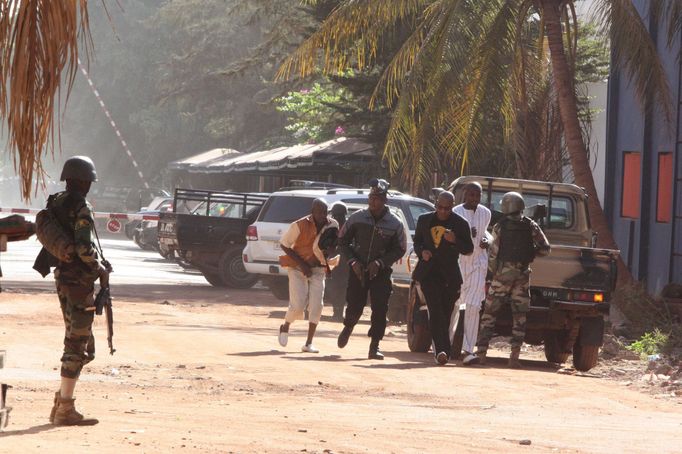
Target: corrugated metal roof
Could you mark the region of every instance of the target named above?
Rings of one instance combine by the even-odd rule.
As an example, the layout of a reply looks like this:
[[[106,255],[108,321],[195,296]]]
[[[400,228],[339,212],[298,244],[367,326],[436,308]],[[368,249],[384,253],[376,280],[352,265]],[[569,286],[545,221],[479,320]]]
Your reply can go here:
[[[187,170],[192,167],[198,165],[206,165],[212,162],[226,159],[230,159],[242,154],[244,154],[236,150],[227,148],[218,148],[210,150],[180,160],[174,161],[168,164],[168,168],[172,170]]]
[[[351,159],[361,161],[370,159],[374,157],[373,146],[358,139],[342,137],[318,144],[304,144],[287,147],[282,147],[245,154],[229,155],[211,159],[201,159],[202,154],[189,158],[185,161],[193,160],[192,164],[181,167],[170,167],[174,170],[187,170],[193,173],[223,173],[253,171],[268,171],[314,165],[317,162],[327,162],[337,160]]]

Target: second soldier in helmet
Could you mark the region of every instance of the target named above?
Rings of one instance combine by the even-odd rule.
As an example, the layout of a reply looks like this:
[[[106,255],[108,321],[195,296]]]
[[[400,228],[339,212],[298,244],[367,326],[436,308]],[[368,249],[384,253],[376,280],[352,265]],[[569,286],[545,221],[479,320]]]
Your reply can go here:
[[[498,313],[504,304],[510,304],[513,322],[509,366],[515,368],[521,367],[519,360],[520,350],[524,340],[526,328],[526,315],[530,308],[530,299],[529,284],[531,271],[530,266],[536,256],[544,256],[550,253],[550,244],[539,226],[531,219],[523,215],[525,204],[523,197],[518,192],[507,192],[501,200],[501,210],[504,216],[493,228],[493,241],[489,249],[489,262],[488,271],[493,277],[486,299],[484,312],[481,318],[479,335],[477,343],[478,350],[477,354],[482,364],[485,360],[489,343],[494,333],[495,324]]]

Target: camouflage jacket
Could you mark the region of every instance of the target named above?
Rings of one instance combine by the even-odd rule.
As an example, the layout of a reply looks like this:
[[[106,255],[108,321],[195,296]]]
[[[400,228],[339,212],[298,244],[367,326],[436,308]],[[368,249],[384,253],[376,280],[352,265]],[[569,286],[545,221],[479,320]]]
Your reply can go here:
[[[550,244],[540,226],[535,222],[530,219],[530,223],[536,258],[537,256],[545,256],[549,254],[551,250]],[[502,264],[498,262],[497,258],[500,246],[500,238],[501,224],[498,222],[493,228],[493,239],[488,251],[488,272],[494,274]],[[519,263],[509,263],[512,265],[516,265],[525,267],[528,264]],[[521,216],[517,215],[510,218],[513,219],[520,220]]]
[[[73,234],[76,257],[71,263],[60,262],[55,271],[55,279],[64,284],[71,285],[82,285],[89,286],[93,284],[105,268],[102,264],[101,258],[96,249],[93,236],[94,226],[94,219],[92,213],[92,208],[83,195],[70,191],[65,191],[52,195],[48,204],[66,232]]]

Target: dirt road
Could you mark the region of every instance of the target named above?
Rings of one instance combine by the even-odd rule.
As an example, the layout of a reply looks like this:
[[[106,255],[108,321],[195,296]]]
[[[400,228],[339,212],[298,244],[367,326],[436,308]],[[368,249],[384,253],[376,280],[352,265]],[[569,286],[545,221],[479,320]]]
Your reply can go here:
[[[101,420],[98,426],[83,428],[55,428],[46,422],[57,385],[62,328],[55,296],[41,291],[31,294],[3,293],[0,297],[0,348],[8,351],[7,369],[0,373],[0,381],[12,384],[10,403],[14,408],[10,425],[0,436],[0,450],[10,453],[49,452],[297,452],[561,452],[682,452],[682,405],[677,401],[657,400],[605,380],[556,374],[555,368],[540,361],[526,361],[527,371],[506,370],[500,351],[487,368],[465,368],[458,364],[437,368],[429,355],[408,353],[403,333],[398,328],[382,343],[388,358],[382,362],[366,360],[366,325],[359,325],[345,350],[335,347],[340,324],[329,321],[327,308],[316,339],[321,354],[301,354],[305,323],[293,324],[289,347],[279,348],[275,332],[286,307],[263,290],[227,291],[201,286],[187,288],[158,286],[116,300],[116,355],[108,356],[102,319],[97,321],[98,358],[86,368],[77,392],[78,407]],[[531,440],[530,446],[519,444],[521,440]]]

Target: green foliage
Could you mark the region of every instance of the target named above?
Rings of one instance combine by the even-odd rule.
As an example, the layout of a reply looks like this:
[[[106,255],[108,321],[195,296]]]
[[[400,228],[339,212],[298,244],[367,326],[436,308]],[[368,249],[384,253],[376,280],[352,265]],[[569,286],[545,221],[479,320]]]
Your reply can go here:
[[[663,347],[669,342],[669,335],[662,332],[657,328],[650,332],[648,332],[643,335],[636,341],[625,348],[639,354],[643,358],[649,355],[654,355],[662,352]]]
[[[621,310],[628,322],[628,328],[632,336],[640,339],[642,348],[657,345],[658,351],[652,354],[659,352],[682,355],[682,326],[677,319],[665,299],[656,299],[649,295],[644,285],[638,284],[620,286],[613,295],[612,302]]]
[[[284,129],[291,132],[295,140],[300,143],[311,142],[319,143],[333,138],[342,118],[334,106],[342,101],[347,95],[342,88],[328,84],[324,85],[315,81],[309,89],[304,89],[289,92],[285,95],[276,99],[277,110],[286,113],[288,122]]]

